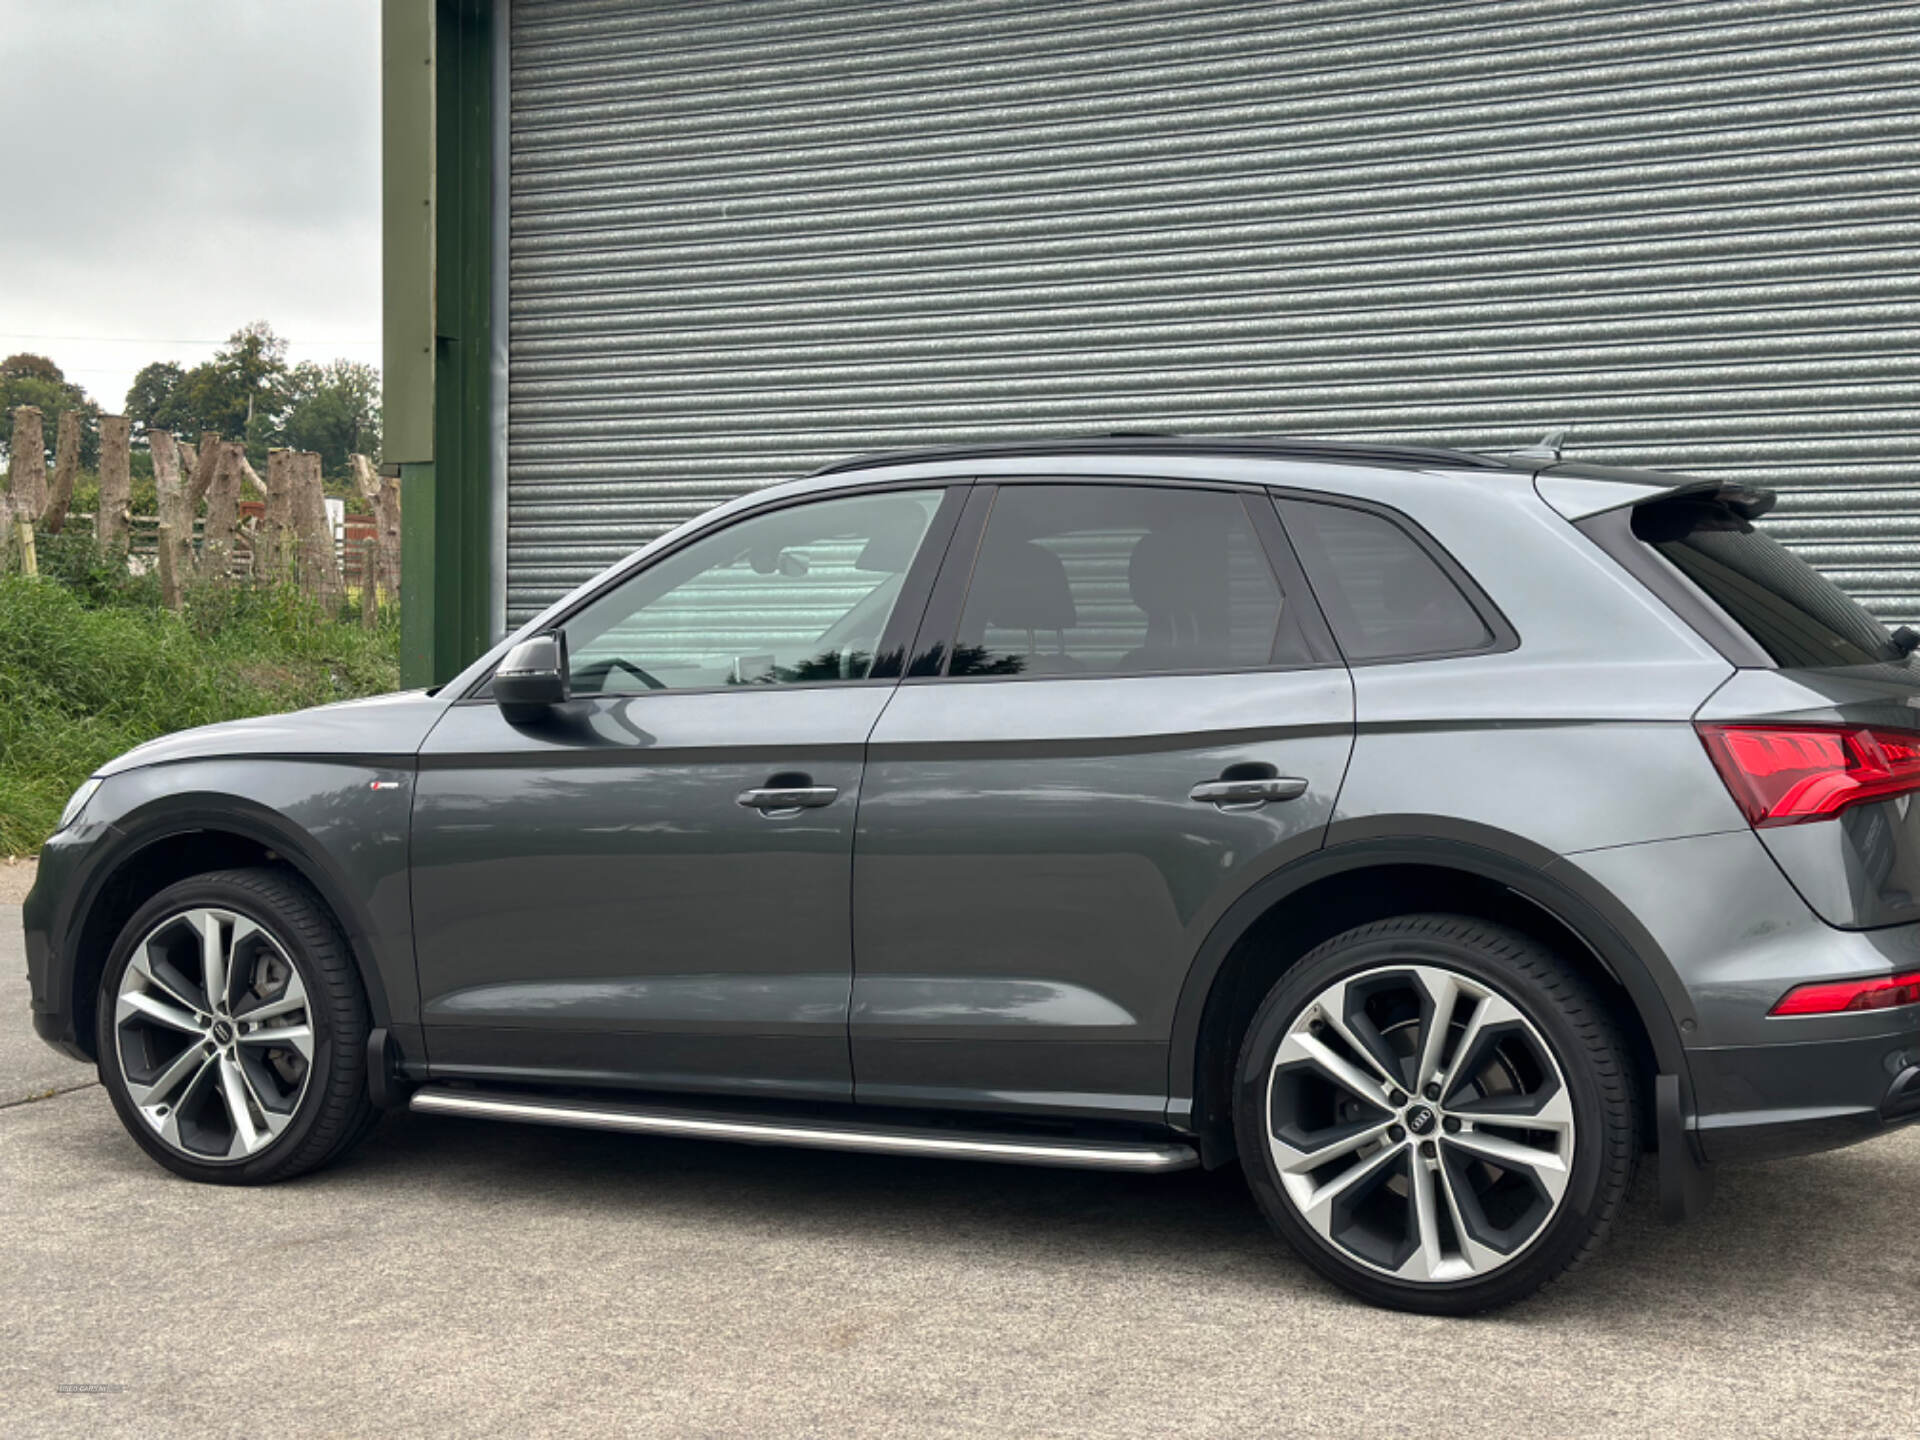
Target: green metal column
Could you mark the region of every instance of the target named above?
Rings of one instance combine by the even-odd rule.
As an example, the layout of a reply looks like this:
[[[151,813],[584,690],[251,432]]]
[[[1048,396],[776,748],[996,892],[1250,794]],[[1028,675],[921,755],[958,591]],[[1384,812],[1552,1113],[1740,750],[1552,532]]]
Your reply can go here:
[[[491,6],[484,0],[385,0],[383,19],[386,463],[400,465],[403,512],[401,679],[408,685],[434,684],[449,678],[485,648],[490,636],[488,603],[490,562],[489,395],[491,224]]]

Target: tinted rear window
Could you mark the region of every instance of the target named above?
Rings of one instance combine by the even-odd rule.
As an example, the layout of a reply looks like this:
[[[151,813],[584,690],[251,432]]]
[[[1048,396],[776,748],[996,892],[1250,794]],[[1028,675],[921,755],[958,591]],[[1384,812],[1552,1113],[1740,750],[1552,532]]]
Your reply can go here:
[[[1662,501],[1640,507],[1633,514],[1633,533],[1663,556],[1722,608],[1780,667],[1819,668],[1880,663],[1899,658],[1901,652],[1880,623],[1812,567],[1721,503],[1692,499]]]
[[[1294,618],[1239,494],[1181,487],[1007,484],[997,492],[973,572],[948,674],[1053,676],[1223,670],[1312,663]]]
[[[1404,528],[1382,515],[1343,506],[1288,499],[1280,503],[1282,518],[1344,654],[1350,660],[1388,660],[1450,655],[1484,649],[1495,640],[1491,630],[1443,568]]]

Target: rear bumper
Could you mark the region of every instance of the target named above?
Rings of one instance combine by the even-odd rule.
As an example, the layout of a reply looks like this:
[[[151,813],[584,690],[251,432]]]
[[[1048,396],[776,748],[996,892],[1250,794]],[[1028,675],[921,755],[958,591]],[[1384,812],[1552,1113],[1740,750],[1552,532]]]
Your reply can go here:
[[[1782,997],[1802,984],[1902,973],[1920,967],[1920,923],[1854,930],[1830,926],[1810,909],[1749,829],[1581,853],[1564,860],[1617,899],[1645,930],[1648,961],[1682,1039],[1684,1072],[1678,1122],[1698,1160],[1713,1163],[1803,1154],[1856,1143],[1920,1116],[1920,1081],[1908,1073],[1920,1067],[1920,1005],[1876,1012],[1780,1017],[1770,1013]]]
[[[1920,1120],[1920,1015],[1909,1010],[1901,1019],[1874,1016],[1872,1033],[1858,1036],[1690,1050],[1688,1057],[1696,1104],[1695,1132],[1703,1157],[1712,1162],[1763,1159],[1828,1150],[1872,1138],[1893,1128]]]

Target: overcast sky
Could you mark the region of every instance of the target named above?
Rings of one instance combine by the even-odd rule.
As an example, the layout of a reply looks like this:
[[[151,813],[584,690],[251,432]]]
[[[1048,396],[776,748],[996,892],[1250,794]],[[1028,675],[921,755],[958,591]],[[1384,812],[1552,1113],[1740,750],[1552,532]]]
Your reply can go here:
[[[240,325],[261,318],[290,340],[293,359],[380,359],[379,0],[0,0],[0,127],[9,171],[0,189],[0,355],[25,350],[48,355],[111,413],[120,409],[132,374],[152,360],[198,363]]]

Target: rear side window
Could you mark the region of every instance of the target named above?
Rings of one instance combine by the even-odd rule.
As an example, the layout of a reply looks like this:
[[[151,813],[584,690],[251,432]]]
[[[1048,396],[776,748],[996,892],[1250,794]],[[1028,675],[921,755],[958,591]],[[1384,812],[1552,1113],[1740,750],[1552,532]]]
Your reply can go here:
[[[948,673],[957,676],[1072,676],[1227,670],[1310,663],[1313,658],[1239,494],[1220,491],[1152,486],[1008,484],[997,493],[975,561]]]
[[[1497,637],[1440,563],[1405,528],[1383,515],[1339,505],[1288,499],[1279,502],[1279,509],[1296,550],[1346,657],[1351,661],[1427,658],[1486,649]]]
[[[1880,663],[1899,659],[1903,653],[1876,619],[1810,566],[1721,502],[1680,498],[1643,505],[1632,514],[1632,531],[1704,592],[1782,668],[1819,668]]]

